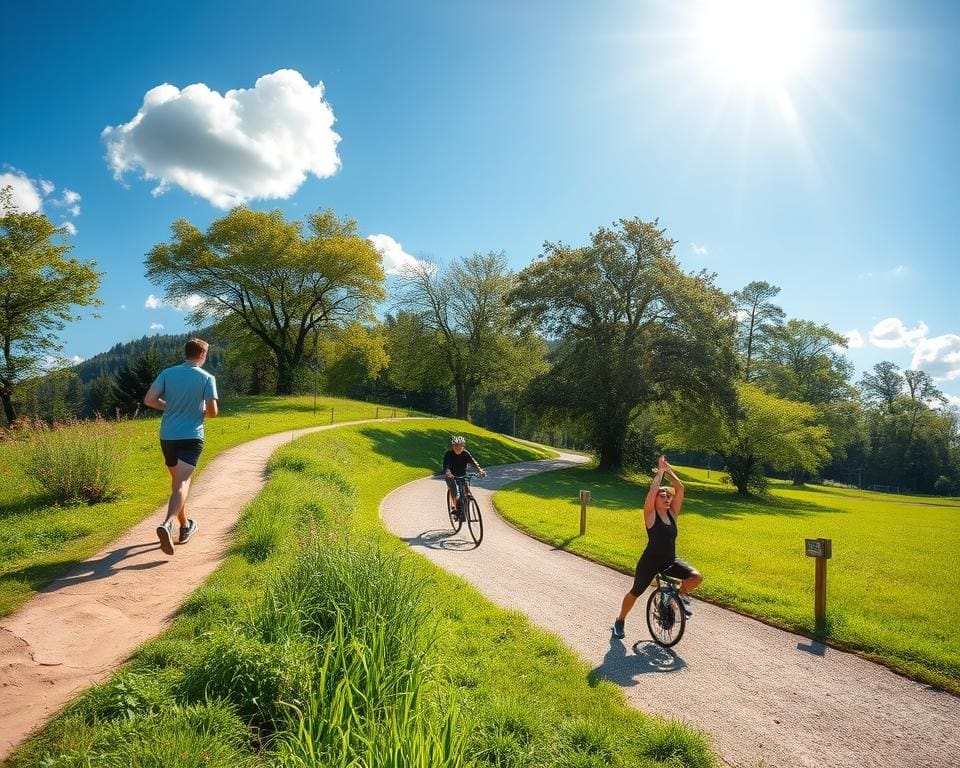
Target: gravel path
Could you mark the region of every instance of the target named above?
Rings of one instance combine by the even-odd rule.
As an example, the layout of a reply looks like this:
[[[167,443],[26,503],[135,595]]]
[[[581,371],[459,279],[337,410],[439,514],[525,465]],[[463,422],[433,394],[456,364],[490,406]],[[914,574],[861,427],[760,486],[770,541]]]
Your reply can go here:
[[[188,513],[199,521],[199,532],[187,545],[177,546],[173,558],[161,553],[155,531],[166,504],[122,535],[119,539],[42,590],[15,613],[0,620],[0,761],[6,759],[15,747],[79,692],[107,677],[143,642],[161,632],[172,620],[180,603],[223,562],[232,537],[232,530],[243,508],[257,495],[266,482],[265,467],[270,456],[279,446],[307,433],[394,418],[346,422],[279,433],[256,439],[222,452],[208,464],[193,482],[187,506]],[[156,457],[160,472],[159,448]]]
[[[644,595],[628,618],[626,640],[612,640],[609,627],[632,580],[625,575],[531,539],[504,523],[492,510],[492,491],[532,473],[569,467],[584,459],[564,453],[559,460],[521,463],[488,469],[488,479],[474,481],[475,494],[484,512],[485,534],[481,546],[475,549],[465,528],[454,536],[444,513],[445,484],[441,478],[424,478],[397,489],[383,501],[380,512],[388,528],[413,548],[450,572],[465,578],[496,604],[525,613],[535,625],[559,635],[597,674],[621,686],[632,706],[705,729],[722,759],[732,766],[819,767],[959,768],[960,764],[960,698],[911,681],[868,661],[705,603],[694,600],[695,613],[680,644],[669,651],[650,642],[643,618]]]

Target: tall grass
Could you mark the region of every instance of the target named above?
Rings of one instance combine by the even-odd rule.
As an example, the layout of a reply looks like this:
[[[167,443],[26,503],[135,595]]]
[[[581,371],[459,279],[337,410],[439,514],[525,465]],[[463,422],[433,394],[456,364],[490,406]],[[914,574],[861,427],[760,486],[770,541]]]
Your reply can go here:
[[[96,503],[115,499],[120,493],[119,479],[122,475],[124,462],[130,450],[130,441],[115,423],[98,418],[92,421],[83,422],[75,420],[48,425],[40,420],[26,423],[18,430],[20,464],[26,477],[51,501],[61,504]]]

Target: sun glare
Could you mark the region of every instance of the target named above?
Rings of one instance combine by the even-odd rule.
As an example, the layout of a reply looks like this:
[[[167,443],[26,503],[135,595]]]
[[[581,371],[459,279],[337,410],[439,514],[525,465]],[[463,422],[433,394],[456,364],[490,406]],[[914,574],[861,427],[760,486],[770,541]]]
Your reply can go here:
[[[751,90],[781,90],[794,77],[804,74],[812,63],[818,41],[818,18],[812,0],[705,0],[702,9],[699,32],[702,52],[711,73],[729,84]]]

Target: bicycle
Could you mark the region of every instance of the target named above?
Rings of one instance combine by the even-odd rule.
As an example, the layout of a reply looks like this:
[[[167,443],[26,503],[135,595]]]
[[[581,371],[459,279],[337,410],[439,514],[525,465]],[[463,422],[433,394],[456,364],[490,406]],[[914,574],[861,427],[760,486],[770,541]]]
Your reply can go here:
[[[686,616],[679,592],[680,580],[663,573],[658,573],[656,577],[657,586],[647,602],[646,613],[647,625],[654,642],[663,647],[671,647],[679,642],[685,630]]]
[[[483,523],[480,508],[478,503],[470,491],[470,480],[479,474],[469,472],[462,476],[455,476],[454,480],[458,487],[459,503],[454,505],[450,504],[449,491],[447,495],[447,510],[451,525],[455,533],[459,532],[465,520],[469,531],[476,546],[481,543],[483,536]]]

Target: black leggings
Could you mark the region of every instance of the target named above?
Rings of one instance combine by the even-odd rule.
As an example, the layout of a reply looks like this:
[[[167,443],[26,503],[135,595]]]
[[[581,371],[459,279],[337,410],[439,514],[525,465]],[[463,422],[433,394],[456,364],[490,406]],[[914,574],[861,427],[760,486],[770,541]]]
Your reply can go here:
[[[665,562],[649,553],[645,550],[637,564],[633,586],[629,592],[638,598],[650,584],[655,576],[661,572],[673,577],[683,580],[688,578],[696,571],[689,563],[677,558]]]

